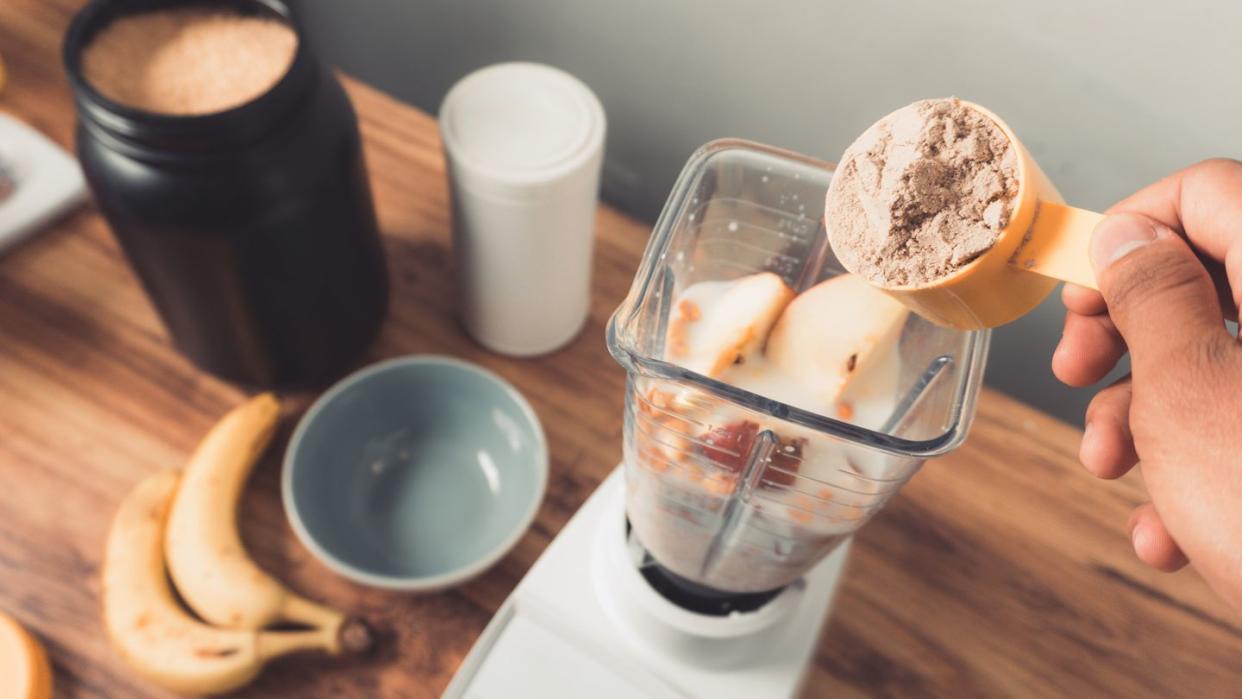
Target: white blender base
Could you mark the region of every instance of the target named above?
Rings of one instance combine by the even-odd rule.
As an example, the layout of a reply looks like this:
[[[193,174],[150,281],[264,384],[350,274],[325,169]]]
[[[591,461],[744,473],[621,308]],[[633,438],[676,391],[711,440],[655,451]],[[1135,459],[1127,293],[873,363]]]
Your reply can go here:
[[[797,696],[826,618],[848,553],[849,540],[797,582],[757,612],[720,617],[693,614],[667,601],[650,587],[626,557],[624,542],[624,474],[618,467],[565,526],[504,603],[467,656],[443,695],[450,699],[494,699],[520,697],[543,699],[600,699],[641,697],[780,698]]]

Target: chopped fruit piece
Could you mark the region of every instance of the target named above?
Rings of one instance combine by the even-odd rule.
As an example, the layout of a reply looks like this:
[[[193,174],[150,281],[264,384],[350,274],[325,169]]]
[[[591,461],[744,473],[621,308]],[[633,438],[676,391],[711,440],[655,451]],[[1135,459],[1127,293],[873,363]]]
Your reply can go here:
[[[679,305],[679,310],[669,321],[667,343],[671,356],[684,359],[682,366],[710,377],[718,377],[725,369],[759,351],[773,324],[795,295],[779,275],[765,272],[744,277],[735,281],[707,307],[703,308],[685,298]]]
[[[703,316],[700,307],[696,303],[689,299],[683,299],[679,304],[678,308],[682,317],[691,322],[697,321]]]
[[[670,399],[669,394],[654,388],[649,392],[648,399],[653,406],[657,408],[664,409],[668,407]]]
[[[771,331],[765,355],[786,374],[799,377],[826,403],[836,402],[851,380],[865,372],[871,361],[896,342],[908,312],[902,304],[854,275],[840,275],[819,284],[801,294],[789,304]]]
[[[656,402],[657,390],[653,388],[649,390],[645,396],[641,399],[636,401],[639,412],[649,415],[655,415],[657,406]]]
[[[684,357],[689,351],[687,340],[688,328],[687,330],[688,321],[683,317],[679,316],[670,320],[667,334],[668,340],[667,344],[671,357]]]
[[[651,438],[637,430],[635,435],[637,456],[637,461],[657,473],[662,473],[668,470],[672,464],[664,452],[663,448],[659,445],[654,443]]]
[[[696,464],[692,463],[686,463],[683,467],[686,472],[687,478],[693,482],[702,482],[704,478],[704,473],[702,468]]]
[[[667,409],[680,415],[701,415],[713,408],[710,403],[697,398],[693,392],[688,390],[682,390],[669,396],[668,400]]]
[[[789,486],[794,482],[801,463],[806,440],[802,438],[794,438],[781,441],[771,456],[770,461],[773,468],[767,469],[763,475],[761,483],[766,485],[777,486]]]
[[[671,438],[665,449],[673,461],[680,464],[688,462],[692,457],[692,452],[693,444],[688,438],[678,435]]]
[[[678,313],[670,319],[668,331],[668,344],[673,356],[685,356],[688,351],[688,341],[689,325],[699,320],[702,316],[701,308],[693,301],[689,299],[682,299],[678,305]]]
[[[854,416],[854,410],[852,405],[848,403],[843,402],[838,404],[837,409],[837,416],[843,420],[851,420]]]
[[[690,427],[674,416],[661,413],[653,416],[640,418],[635,428],[635,438],[645,459],[660,458],[670,463],[681,463],[691,458],[694,445],[685,430]]]
[[[809,523],[813,517],[813,511],[821,504],[805,494],[799,494],[793,498],[793,506],[788,508],[789,514],[794,520],[804,524]]]
[[[657,410],[655,414],[651,419],[656,425],[665,430],[676,432],[682,431],[687,423],[681,418],[674,414]],[[668,435],[661,434],[661,438]]]
[[[758,424],[751,421],[744,421],[728,425],[715,427],[700,439],[704,446],[700,447],[704,455],[708,458],[734,473],[740,473],[746,464],[758,433]]]
[[[805,524],[809,523],[814,518],[812,514],[803,510],[791,507],[787,509],[791,518],[800,523]]]
[[[743,421],[716,427],[700,438],[702,444],[699,448],[705,456],[734,474],[740,474],[750,457],[759,433],[759,425],[751,421]],[[761,485],[774,486],[787,486],[793,483],[801,461],[804,439],[781,440],[771,455],[760,480]]]
[[[720,473],[712,473],[704,480],[703,485],[707,491],[717,495],[726,496],[730,494],[736,489],[737,481],[735,477],[730,477]]]

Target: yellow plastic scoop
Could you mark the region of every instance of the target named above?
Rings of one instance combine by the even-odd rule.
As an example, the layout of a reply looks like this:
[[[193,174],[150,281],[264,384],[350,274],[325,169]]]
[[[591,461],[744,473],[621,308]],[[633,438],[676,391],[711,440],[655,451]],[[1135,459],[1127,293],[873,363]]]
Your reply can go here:
[[[1010,218],[992,247],[971,262],[949,274],[927,283],[905,286],[876,285],[917,313],[938,324],[967,330],[999,326],[1019,318],[1036,307],[1055,287],[1060,280],[1095,289],[1096,281],[1088,258],[1088,245],[1092,230],[1102,218],[1100,214],[1068,206],[1055,188],[1007,124],[988,110],[970,102],[960,101],[962,105],[977,111],[995,123],[1008,139],[1016,155],[1018,190],[1013,200]]]

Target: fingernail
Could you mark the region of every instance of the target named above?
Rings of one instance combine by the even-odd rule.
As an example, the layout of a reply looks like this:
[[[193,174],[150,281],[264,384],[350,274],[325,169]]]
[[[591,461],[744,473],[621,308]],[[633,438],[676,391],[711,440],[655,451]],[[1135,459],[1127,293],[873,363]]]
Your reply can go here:
[[[1080,462],[1086,467],[1084,456],[1087,451],[1087,447],[1092,435],[1093,424],[1091,422],[1087,422],[1084,427],[1083,435],[1080,443],[1079,458]]]
[[[1131,531],[1132,546],[1136,554],[1138,554],[1140,547],[1140,541],[1143,537],[1143,529],[1136,526]]]
[[[1110,265],[1131,252],[1156,240],[1158,235],[1157,228],[1149,218],[1133,214],[1119,214],[1107,217],[1097,225],[1093,232],[1089,249],[1092,265],[1097,275]]]

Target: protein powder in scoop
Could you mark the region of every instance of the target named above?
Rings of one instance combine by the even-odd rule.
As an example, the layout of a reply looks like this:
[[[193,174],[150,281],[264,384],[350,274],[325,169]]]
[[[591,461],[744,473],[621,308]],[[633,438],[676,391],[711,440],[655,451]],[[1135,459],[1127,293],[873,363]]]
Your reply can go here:
[[[898,110],[875,123],[847,149],[828,190],[825,218],[833,250],[846,268],[880,286],[894,287],[925,284],[949,275],[991,248],[1008,222],[1018,187],[1016,155],[1004,133],[987,117],[954,98],[919,101]]]
[[[297,36],[289,26],[275,19],[191,6],[142,13],[119,18],[103,28],[82,53],[82,74],[96,90],[115,102],[146,111],[174,115],[199,115],[223,111],[253,100],[271,89],[288,70],[297,48]]]

